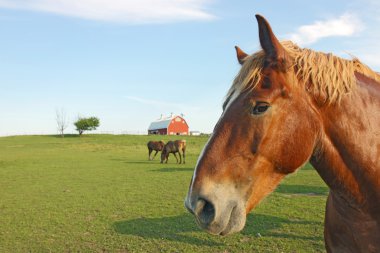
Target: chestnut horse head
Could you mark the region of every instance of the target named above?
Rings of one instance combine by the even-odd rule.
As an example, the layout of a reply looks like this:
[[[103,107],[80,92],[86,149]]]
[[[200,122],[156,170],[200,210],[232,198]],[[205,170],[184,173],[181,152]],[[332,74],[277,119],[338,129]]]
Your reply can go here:
[[[263,50],[249,56],[236,46],[238,60],[242,67],[227,95],[223,107],[223,112],[198,160],[185,202],[187,209],[194,214],[200,227],[213,234],[224,235],[239,231],[244,227],[247,214],[266,196],[271,193],[285,176],[303,166],[314,155],[318,152],[323,134],[323,120],[318,106],[339,103],[343,95],[352,91],[356,82],[354,71],[378,78],[376,74],[356,60],[345,60],[331,55],[300,48],[291,42],[279,42],[268,23],[263,17],[256,15],[258,23],[260,44]]]

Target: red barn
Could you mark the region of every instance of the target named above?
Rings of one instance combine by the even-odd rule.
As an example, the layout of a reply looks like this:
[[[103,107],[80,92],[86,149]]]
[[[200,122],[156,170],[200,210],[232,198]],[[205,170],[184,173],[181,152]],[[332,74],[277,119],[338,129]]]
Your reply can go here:
[[[151,123],[148,129],[148,134],[173,135],[188,135],[189,133],[189,127],[184,118],[180,116],[171,116],[169,117],[160,119]]]

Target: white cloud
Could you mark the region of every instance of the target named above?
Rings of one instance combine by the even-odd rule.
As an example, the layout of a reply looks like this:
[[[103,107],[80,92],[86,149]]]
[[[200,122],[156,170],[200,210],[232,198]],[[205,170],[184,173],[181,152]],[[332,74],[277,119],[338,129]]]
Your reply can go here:
[[[213,0],[0,0],[0,8],[5,8],[20,9],[53,13],[62,15],[71,16],[87,19],[127,23],[137,24],[148,23],[165,23],[178,21],[195,20],[210,20],[216,17],[209,13],[204,9]]]
[[[335,36],[351,36],[363,29],[362,22],[354,15],[346,13],[346,14],[340,16],[340,17],[322,21],[317,21],[310,25],[305,25],[298,28],[296,33],[290,34],[290,39],[300,45],[305,45],[314,43],[323,38]]]

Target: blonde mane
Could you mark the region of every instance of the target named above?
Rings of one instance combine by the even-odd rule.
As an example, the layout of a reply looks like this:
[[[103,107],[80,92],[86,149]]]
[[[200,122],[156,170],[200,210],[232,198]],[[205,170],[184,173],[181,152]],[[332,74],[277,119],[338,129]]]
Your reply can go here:
[[[298,47],[297,45],[289,41],[281,42],[291,59],[291,65],[294,69],[296,77],[304,84],[307,90],[313,94],[322,94],[328,102],[339,101],[342,95],[349,93],[356,87],[356,81],[355,72],[358,72],[380,83],[380,75],[371,70],[370,68],[362,63],[356,58],[349,60],[343,59],[332,54],[328,54]],[[233,84],[226,96],[228,99],[232,94],[236,92],[240,93],[255,88],[262,78],[262,73],[265,57],[265,53],[261,50],[245,58],[244,63],[240,71],[234,80]]]

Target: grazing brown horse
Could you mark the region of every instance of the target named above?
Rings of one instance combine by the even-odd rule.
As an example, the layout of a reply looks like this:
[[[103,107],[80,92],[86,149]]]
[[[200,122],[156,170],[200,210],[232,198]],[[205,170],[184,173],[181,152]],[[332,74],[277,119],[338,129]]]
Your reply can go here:
[[[170,153],[173,153],[178,163],[178,159],[176,153],[180,154],[179,155],[180,161],[179,159],[179,164],[181,164],[182,162],[181,151],[182,153],[183,159],[183,164],[185,164],[185,158],[186,144],[186,140],[174,140],[176,141],[171,141],[167,142],[164,147],[161,154],[161,162],[162,164],[165,160],[166,164],[168,162],[168,158]]]
[[[325,217],[325,243],[327,252],[380,252],[380,76],[357,59],[345,60],[332,55],[301,48],[290,42],[279,43],[268,22],[262,17],[257,15],[260,43],[263,50],[249,56],[237,47],[237,56],[242,67],[227,95],[223,108],[223,112],[210,138],[198,160],[185,202],[187,209],[194,214],[200,227],[213,234],[225,235],[242,230],[246,221],[246,215],[266,196],[271,193],[286,175],[295,171],[309,161],[329,187],[330,191],[327,201]]]
[[[149,160],[153,160],[159,151],[162,151],[164,147],[165,143],[162,141],[149,141],[147,144],[148,150],[149,152],[148,157]],[[153,150],[156,151],[153,157],[151,157],[151,154]]]

